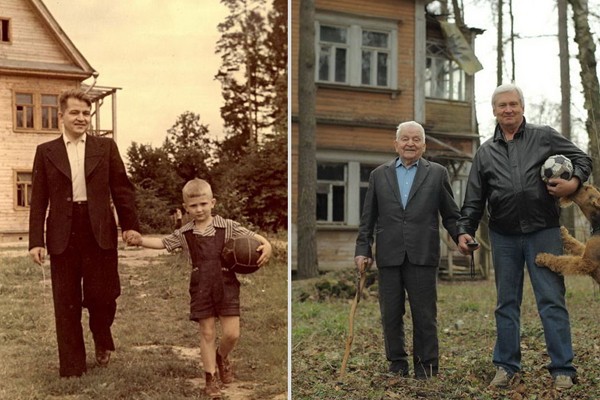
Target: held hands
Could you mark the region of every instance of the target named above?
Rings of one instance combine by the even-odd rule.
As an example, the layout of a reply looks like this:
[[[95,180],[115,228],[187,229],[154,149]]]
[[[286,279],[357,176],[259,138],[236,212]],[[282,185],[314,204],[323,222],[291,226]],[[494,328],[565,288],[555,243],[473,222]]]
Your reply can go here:
[[[123,240],[130,246],[140,246],[142,243],[142,235],[138,232],[134,230],[123,231]]]
[[[467,234],[463,234],[458,237],[458,248],[461,254],[465,255],[469,255],[474,251],[480,248],[479,244],[476,245],[478,246],[469,247],[468,243],[471,243],[476,242],[474,238],[471,235]]]

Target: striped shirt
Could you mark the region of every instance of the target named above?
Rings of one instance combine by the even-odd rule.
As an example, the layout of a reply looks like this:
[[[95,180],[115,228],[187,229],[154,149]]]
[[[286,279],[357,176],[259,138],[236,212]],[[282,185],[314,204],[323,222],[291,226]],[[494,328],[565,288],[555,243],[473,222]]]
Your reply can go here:
[[[193,220],[186,224],[169,235],[165,236],[162,240],[165,247],[168,252],[172,252],[176,249],[181,248],[187,253],[188,261],[191,265],[192,261],[186,240],[183,233],[192,229],[194,235],[197,235],[205,237],[215,236],[216,232],[216,228],[225,228],[225,242],[232,238],[247,235],[255,236],[255,233],[240,225],[238,222],[215,215],[211,224],[203,230],[197,229],[194,221]]]

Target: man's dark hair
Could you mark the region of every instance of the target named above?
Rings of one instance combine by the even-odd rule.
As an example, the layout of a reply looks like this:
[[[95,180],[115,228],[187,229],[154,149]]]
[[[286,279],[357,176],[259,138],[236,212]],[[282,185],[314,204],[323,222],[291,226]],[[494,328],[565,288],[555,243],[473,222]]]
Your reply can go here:
[[[68,99],[71,98],[77,99],[84,102],[89,106],[92,107],[92,102],[90,98],[86,93],[79,89],[69,89],[69,90],[62,92],[59,98],[60,110],[62,112],[66,111]]]

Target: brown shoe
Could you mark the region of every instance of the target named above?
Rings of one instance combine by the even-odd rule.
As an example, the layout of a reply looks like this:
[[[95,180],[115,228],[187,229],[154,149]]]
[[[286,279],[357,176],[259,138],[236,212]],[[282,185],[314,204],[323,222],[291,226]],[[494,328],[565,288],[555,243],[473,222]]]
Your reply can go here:
[[[219,350],[217,348],[216,355],[216,361],[219,373],[220,380],[224,384],[228,384],[233,382],[234,380],[233,368],[228,358],[224,358],[219,354]]]
[[[110,350],[105,350],[100,348],[96,348],[95,351],[95,358],[97,365],[101,367],[105,367],[108,366],[110,360],[111,352]]]
[[[204,388],[204,393],[212,399],[222,399],[221,393],[217,378],[216,378],[215,374],[205,373],[206,381],[205,390]]]

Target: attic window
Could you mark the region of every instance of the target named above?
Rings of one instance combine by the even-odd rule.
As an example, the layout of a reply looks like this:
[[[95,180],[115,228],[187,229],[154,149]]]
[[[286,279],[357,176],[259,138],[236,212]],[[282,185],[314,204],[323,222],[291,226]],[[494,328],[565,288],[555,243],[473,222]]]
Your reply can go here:
[[[0,30],[0,42],[10,42],[10,33],[9,24],[10,20],[6,19],[0,18],[0,25],[1,23]]]

